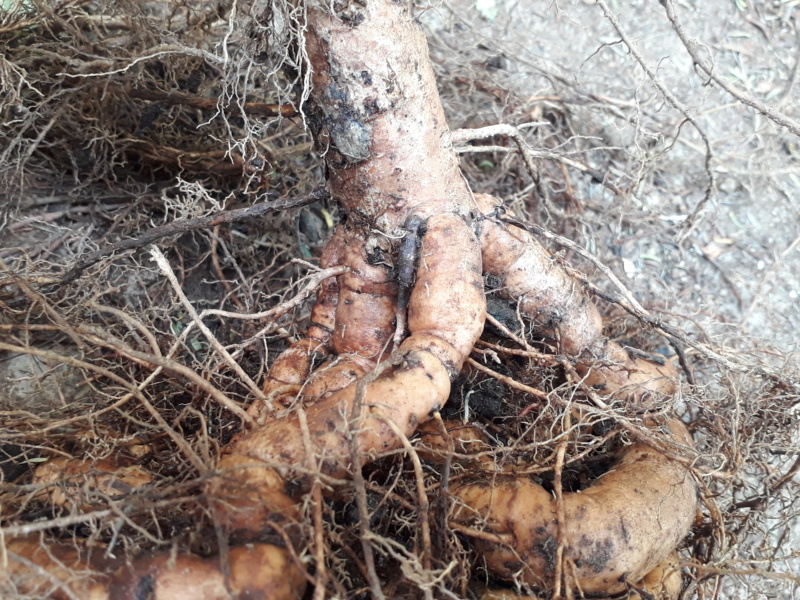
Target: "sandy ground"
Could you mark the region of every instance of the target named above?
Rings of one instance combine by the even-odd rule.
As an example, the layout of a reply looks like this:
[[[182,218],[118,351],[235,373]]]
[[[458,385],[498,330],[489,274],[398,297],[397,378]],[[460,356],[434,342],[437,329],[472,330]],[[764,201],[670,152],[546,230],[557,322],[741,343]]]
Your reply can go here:
[[[621,200],[597,184],[574,182],[593,216],[613,216],[582,231],[601,255],[611,249],[613,267],[641,297],[691,311],[714,335],[748,337],[753,345],[778,348],[796,362],[800,332],[800,144],[798,138],[704,80],[668,22],[660,3],[639,1],[611,4],[622,28],[662,83],[688,110],[709,140],[715,187],[691,232],[681,226],[702,200],[708,181],[703,140],[693,126],[663,99],[594,2],[538,3],[524,1],[499,4],[493,22],[481,17],[471,2],[454,3],[436,10],[434,48],[449,47],[466,56],[501,57],[504,68],[488,74],[525,97],[560,96],[571,116],[576,135],[591,137],[583,146],[585,161],[603,171],[627,162],[630,194]],[[722,78],[797,118],[800,86],[788,84],[800,55],[800,37],[795,32],[800,2],[784,2],[774,8],[760,3],[741,11],[732,0],[679,5],[678,14],[689,35],[696,38]],[[606,106],[579,100],[590,95],[608,102]]]

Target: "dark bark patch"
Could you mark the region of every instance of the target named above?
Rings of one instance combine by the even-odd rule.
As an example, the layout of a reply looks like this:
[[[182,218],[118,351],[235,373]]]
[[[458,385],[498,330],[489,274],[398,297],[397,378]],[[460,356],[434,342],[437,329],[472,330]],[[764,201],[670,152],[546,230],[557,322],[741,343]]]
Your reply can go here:
[[[509,573],[513,574],[519,572],[524,568],[524,564],[520,562],[516,561],[507,561],[503,563],[504,569]]]
[[[352,28],[356,28],[364,22],[366,18],[364,14],[361,11],[361,7],[363,7],[363,3],[357,1],[353,2],[343,1],[345,2],[336,2],[334,5],[334,10],[341,21]]]
[[[374,98],[368,98],[364,100],[364,107],[365,111],[368,116],[372,116],[381,113],[377,100]]]
[[[579,540],[580,553],[587,567],[591,569],[593,573],[598,573],[602,572],[613,558],[615,547],[614,542],[611,538],[606,538],[602,540],[596,540],[585,535]]]
[[[371,129],[368,125],[362,122],[362,116],[357,108],[351,102],[348,97],[347,88],[337,83],[337,76],[332,72],[330,82],[325,88],[321,96],[320,108],[324,114],[324,127],[328,132],[333,146],[342,157],[328,157],[329,162],[335,167],[343,168],[350,164],[365,160],[370,157],[370,151],[372,134]]]
[[[145,575],[139,579],[136,587],[135,596],[136,600],[149,600],[154,597],[155,589],[155,581],[152,575]]]
[[[558,543],[555,537],[549,535],[544,539],[535,541],[532,547],[532,552],[543,558],[546,565],[547,572],[552,573],[555,571],[556,557],[556,552],[558,547]]]
[[[630,535],[628,531],[623,518],[620,518],[620,530],[622,538],[626,544],[630,545]]]

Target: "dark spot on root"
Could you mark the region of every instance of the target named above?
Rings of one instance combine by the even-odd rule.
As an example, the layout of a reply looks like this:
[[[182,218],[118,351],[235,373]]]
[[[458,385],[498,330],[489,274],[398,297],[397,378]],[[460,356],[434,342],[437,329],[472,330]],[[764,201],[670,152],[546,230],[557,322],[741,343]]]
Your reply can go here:
[[[537,540],[532,547],[532,552],[542,557],[546,564],[546,568],[549,573],[553,573],[555,570],[556,558],[556,553],[558,545],[556,538],[549,534],[543,541]]]
[[[629,544],[630,540],[630,535],[625,524],[624,518],[620,518],[620,528],[622,539],[624,540],[626,544]]]
[[[339,15],[342,21],[348,25],[353,28],[357,27],[364,22],[365,18],[366,18],[364,14],[359,12],[355,12],[354,14],[343,13]]]
[[[376,265],[383,264],[385,261],[383,250],[379,247],[375,247],[373,251],[366,253],[366,257],[367,263],[374,266]]]
[[[446,371],[451,382],[457,378],[460,373],[460,369],[456,367],[454,363],[448,360],[443,366],[445,367]]]
[[[487,290],[492,290],[499,289],[504,284],[504,279],[495,275],[491,274],[485,274],[485,286]]]
[[[299,494],[302,490],[302,486],[300,480],[290,479],[286,479],[284,483],[284,492],[288,497],[294,497]]]
[[[414,352],[410,352],[402,357],[401,361],[396,370],[397,371],[409,370],[421,367],[422,363],[418,355]],[[426,370],[426,375],[430,376],[427,372]]]
[[[593,573],[598,573],[602,572],[613,558],[615,547],[612,539],[608,538],[601,541],[590,538],[589,536],[583,535],[579,541],[580,553],[584,560],[587,568],[591,569]]]
[[[365,111],[368,116],[372,116],[379,113],[380,109],[376,99],[372,98],[364,99],[364,107]]]
[[[322,462],[321,467],[321,471],[324,473],[335,473],[340,467],[339,462],[335,459],[327,459]]]
[[[523,563],[516,561],[507,561],[503,563],[503,567],[508,573],[513,574],[518,572],[523,569],[524,566]]]
[[[140,578],[136,587],[135,596],[135,600],[149,600],[154,597],[155,587],[155,578],[151,575],[146,575]]]
[[[260,590],[252,588],[243,588],[239,593],[238,598],[249,600],[267,600],[269,596],[264,590]]]

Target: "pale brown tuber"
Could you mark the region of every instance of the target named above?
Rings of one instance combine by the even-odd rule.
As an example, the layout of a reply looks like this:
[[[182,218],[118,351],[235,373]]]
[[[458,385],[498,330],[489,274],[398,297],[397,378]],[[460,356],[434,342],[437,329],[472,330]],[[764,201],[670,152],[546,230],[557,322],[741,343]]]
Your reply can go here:
[[[694,520],[696,508],[696,488],[692,475],[684,465],[642,443],[635,443],[623,449],[618,460],[608,472],[585,490],[564,494],[565,536],[564,559],[572,564],[571,575],[579,589],[592,594],[614,594],[626,590],[626,582],[638,582],[670,555],[688,532]],[[558,535],[557,502],[552,494],[526,476],[500,475],[494,474],[481,476],[453,487],[453,493],[460,501],[454,517],[456,523],[512,540],[507,543],[477,538],[473,542],[492,573],[505,580],[523,582],[535,588],[546,590],[553,589]],[[674,420],[669,423],[670,434],[680,444],[691,444],[691,439],[683,425]]]

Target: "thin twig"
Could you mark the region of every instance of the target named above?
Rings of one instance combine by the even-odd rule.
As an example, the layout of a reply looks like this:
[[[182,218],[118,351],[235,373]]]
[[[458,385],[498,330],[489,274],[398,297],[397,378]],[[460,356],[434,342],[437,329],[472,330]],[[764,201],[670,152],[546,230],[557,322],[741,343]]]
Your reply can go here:
[[[49,358],[56,356],[62,361],[76,367],[94,371],[112,380],[126,388],[132,396],[137,398],[182,451],[202,475],[207,471],[205,464],[188,445],[185,440],[166,423],[158,412],[144,395],[135,385],[112,372],[99,366],[66,356],[58,355],[47,351],[31,348],[17,346],[0,342],[0,350]],[[121,404],[117,402],[115,406]]]
[[[455,447],[453,439],[438,409],[434,415],[440,434],[445,441],[446,451],[441,469],[441,480],[440,489],[442,493],[444,505],[443,510],[444,514],[449,514],[449,478],[451,467],[453,457],[455,453]]]
[[[196,230],[215,226],[219,224],[236,222],[248,219],[257,218],[270,213],[308,205],[318,201],[324,201],[330,198],[329,192],[323,188],[319,188],[305,196],[281,199],[268,202],[264,202],[245,208],[222,211],[215,214],[197,218],[176,220],[149,230],[137,238],[125,240],[105,246],[87,256],[70,269],[58,282],[55,286],[60,287],[68,284],[80,277],[84,270],[108,256],[119,251],[139,249],[167,236],[177,235]]]
[[[92,302],[89,307],[99,312],[103,312],[111,314],[117,317],[124,322],[135,329],[146,338],[154,355],[159,356],[163,356],[156,338],[150,329],[145,326],[142,322],[126,312],[114,307],[107,306]]]
[[[209,98],[198,96],[194,96],[177,92],[166,92],[158,90],[143,88],[135,88],[129,85],[124,87],[125,93],[132,98],[163,103],[169,105],[180,105],[207,111],[216,111],[224,107],[218,98]],[[294,117],[297,113],[293,106],[286,104],[271,104],[255,102],[238,103],[236,108],[249,115],[268,117],[280,116],[285,117]]]
[[[603,12],[631,53],[655,86],[669,103],[684,116],[686,120],[692,124],[702,139],[705,146],[705,169],[708,181],[704,196],[696,206],[684,225],[684,235],[688,235],[696,223],[699,214],[712,196],[715,185],[715,176],[711,166],[713,155],[709,139],[687,107],[677,98],[667,86],[662,83],[657,74],[645,60],[634,40],[629,37],[622,28],[616,16],[608,6],[605,0],[597,0],[597,4]]]
[[[766,493],[753,498],[734,503],[727,512],[744,508],[749,508],[753,510],[762,510],[771,496],[773,495],[794,478],[800,471],[800,456],[799,456],[786,472],[768,487]]]
[[[788,79],[786,86],[779,96],[776,101],[776,106],[779,106],[792,97],[792,92],[800,76],[800,23],[796,19],[795,24],[796,47],[795,54],[795,59],[793,67]]]
[[[316,566],[313,600],[324,600],[326,591],[327,573],[325,559],[324,526],[322,515],[323,498],[319,477],[314,477],[311,491],[312,513],[314,532],[314,550]],[[301,431],[306,458],[307,468],[312,472],[319,471],[307,421],[307,417],[304,408],[300,407],[296,410]]]
[[[140,362],[153,365],[174,371],[190,380],[201,389],[207,393],[219,403],[240,418],[245,423],[249,426],[255,425],[253,420],[238,403],[233,400],[193,370],[179,362],[167,357],[161,357],[135,350],[115,339],[111,339],[92,328],[83,325],[80,330],[91,340],[95,340],[102,345],[114,349],[123,355]]]
[[[71,600],[81,600],[70,588],[67,583],[63,581],[38,564],[20,555],[13,552],[6,553],[5,548],[3,554],[18,562],[22,563],[25,567],[34,573],[39,577],[43,578],[49,581],[53,587],[53,591],[57,590],[65,595],[61,596]]]
[[[224,275],[217,251],[220,242],[219,233],[220,226],[215,226],[212,231],[211,238],[211,246],[209,251],[213,267],[219,280],[223,286],[229,298],[238,309],[242,311],[246,310],[246,306],[242,302],[234,291],[230,283]]]
[[[84,348],[84,344],[80,337],[74,330],[65,317],[51,305],[41,293],[33,289],[25,278],[12,275],[12,281],[34,305],[39,304],[47,314],[61,329],[65,333],[70,336],[78,348]],[[10,274],[13,273],[7,264],[0,257],[0,269]]]
[[[531,352],[535,351],[528,343],[525,339],[518,336],[505,326],[504,324],[487,312],[486,316],[486,320],[507,337],[521,346],[526,351]]]
[[[375,600],[386,600],[376,569],[372,544],[373,535],[370,526],[370,514],[363,474],[361,468],[361,452],[358,441],[365,395],[367,386],[391,366],[393,361],[389,360],[379,365],[369,373],[360,379],[356,386],[356,393],[350,413],[348,430],[352,473],[359,519],[361,543],[370,589]]]
[[[386,417],[382,417],[382,421],[388,426],[399,440],[411,460],[414,472],[419,506],[418,520],[420,527],[422,542],[421,560],[424,571],[430,571],[431,565],[431,554],[432,550],[429,517],[430,504],[427,496],[421,462],[417,453],[407,437],[394,421]]]
[[[494,533],[484,530],[475,529],[452,520],[448,522],[448,526],[452,529],[469,537],[483,540],[501,546],[511,548],[515,541],[515,536],[511,533]]]
[[[481,128],[453,130],[450,134],[450,140],[453,145],[464,144],[468,141],[501,135],[507,136],[513,140],[529,174],[535,182],[538,178],[538,170],[534,163],[534,159],[539,158],[554,160],[568,166],[590,175],[593,179],[600,182],[617,195],[621,195],[621,190],[609,182],[604,174],[588,165],[553,152],[534,151],[523,138],[518,127],[508,124],[497,124]],[[503,146],[476,148],[462,145],[453,149],[457,153],[462,153],[478,151],[493,152],[513,152],[513,149]],[[540,123],[531,123],[530,125],[537,125]]]
[[[551,396],[547,393],[532,387],[522,384],[507,376],[503,375],[476,361],[469,356],[466,361],[466,362],[475,368],[493,377],[499,381],[511,387],[530,394],[542,399],[549,400]]]
[[[562,479],[568,435],[564,435],[557,447],[553,484],[556,503],[557,535],[557,546],[555,562],[555,573],[553,599],[558,599],[561,595],[562,578],[564,580],[567,598],[572,598],[572,587],[566,584],[569,577],[564,569],[564,552],[567,541],[567,525],[563,494],[563,484]],[[564,411],[562,430],[567,434],[571,428],[570,408]]]
[[[700,56],[698,41],[689,37],[678,18],[672,0],[659,0],[665,9],[667,17],[684,46],[696,65],[703,71],[708,78],[724,90],[744,104],[751,107],[760,112],[774,122],[786,128],[795,135],[800,136],[800,123],[769,105],[761,101],[718,76],[713,65]],[[599,3],[605,0],[598,0]]]
[[[205,309],[198,315],[201,319],[207,316],[216,316],[246,320],[273,320],[279,317],[300,305],[315,291],[324,280],[333,277],[349,272],[350,268],[346,264],[323,269],[306,276],[307,282],[294,297],[268,310],[254,313],[233,312],[217,309]]]
[[[495,352],[535,359],[540,364],[544,363],[550,366],[554,366],[561,363],[559,355],[547,354],[534,349],[521,349],[511,348],[488,342],[481,339],[476,343]]]
[[[151,415],[161,428],[182,452],[187,459],[188,459],[201,475],[207,475],[210,470],[200,457],[182,436],[171,427],[156,408],[152,404],[143,393],[136,390],[134,395],[137,399]]]
[[[744,312],[740,322],[742,325],[750,318],[756,304],[761,297],[764,286],[772,277],[781,265],[784,259],[797,249],[800,244],[800,236],[798,236],[780,253],[763,274],[758,283],[747,308]]]
[[[151,250],[151,255],[161,271],[169,281],[183,306],[189,314],[195,324],[200,330],[214,349],[239,378],[242,383],[247,386],[257,399],[261,401],[270,413],[274,413],[274,407],[268,400],[261,389],[233,358],[202,320],[184,292],[168,261],[160,249],[154,246]]]

